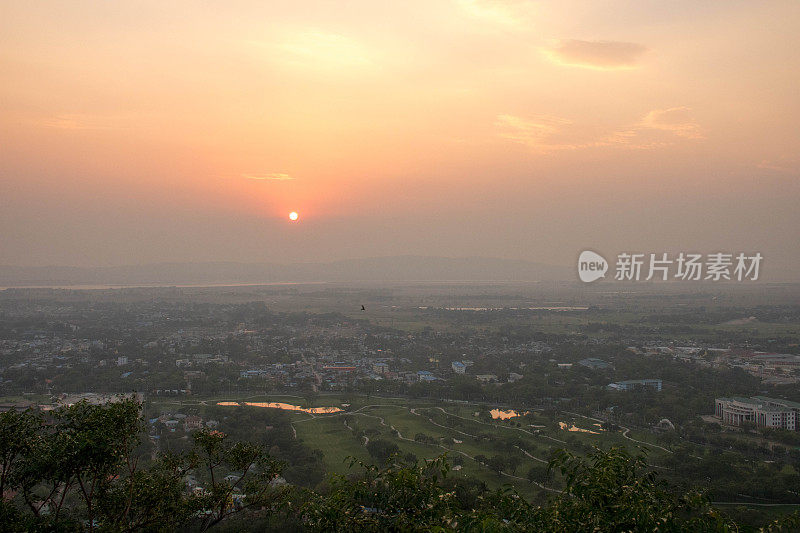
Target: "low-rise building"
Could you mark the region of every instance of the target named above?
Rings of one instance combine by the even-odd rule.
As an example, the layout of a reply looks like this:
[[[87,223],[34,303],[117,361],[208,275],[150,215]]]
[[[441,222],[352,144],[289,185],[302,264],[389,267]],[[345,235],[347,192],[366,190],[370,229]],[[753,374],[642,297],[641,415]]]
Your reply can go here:
[[[192,415],[188,415],[184,420],[184,431],[192,431],[200,429],[202,426],[202,419],[198,416]]]
[[[641,379],[639,380],[627,380],[611,383],[607,387],[613,390],[627,391],[639,388],[651,388],[657,391],[662,391],[662,379]]]
[[[716,398],[715,403],[715,415],[725,424],[739,426],[745,423],[752,423],[759,427],[779,428],[794,431],[798,431],[798,418],[800,418],[800,403],[778,399],[759,396],[748,398],[739,397],[723,398]]]
[[[593,370],[603,370],[611,367],[611,364],[601,359],[597,358],[586,358],[577,362],[577,364]]]
[[[436,381],[437,379],[431,372],[423,370],[417,371],[418,381],[423,382],[429,382]]]

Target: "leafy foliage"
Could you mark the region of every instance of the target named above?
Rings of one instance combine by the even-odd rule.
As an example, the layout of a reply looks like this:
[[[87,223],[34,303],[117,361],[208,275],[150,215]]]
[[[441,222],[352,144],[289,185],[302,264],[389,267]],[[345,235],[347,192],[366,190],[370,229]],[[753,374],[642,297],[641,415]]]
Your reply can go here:
[[[668,488],[647,465],[644,456],[632,457],[625,449],[613,448],[607,452],[596,450],[587,460],[564,451],[558,451],[549,468],[558,470],[566,481],[565,493],[552,504],[544,513],[552,531],[727,531],[733,527],[713,508],[702,494],[695,492],[677,495]]]
[[[546,506],[534,507],[509,488],[466,498],[459,488],[445,482],[449,468],[443,457],[423,464],[408,465],[395,461],[384,469],[357,463],[364,470],[359,477],[336,476],[329,494],[315,497],[304,509],[305,525],[313,531],[539,531],[552,532],[605,531],[734,531],[736,526],[723,518],[700,493],[676,494],[669,490],[648,467],[643,457],[632,457],[624,450],[615,448],[608,451],[597,450],[587,459],[562,451],[550,462],[550,470],[559,472],[566,484],[566,489]]]
[[[434,531],[448,529],[447,525],[452,521],[455,502],[454,494],[445,492],[440,484],[450,468],[443,457],[421,464],[410,465],[397,461],[397,456],[393,456],[388,466],[382,469],[353,460],[350,467],[357,464],[364,470],[355,480],[338,474],[332,478],[330,491],[326,496],[319,495],[308,503],[303,510],[305,525],[313,531],[359,531],[372,532],[395,531]]]
[[[573,532],[616,531],[738,531],[737,525],[721,515],[701,492],[678,493],[663,481],[641,456],[633,456],[623,449],[594,450],[586,457],[559,450],[545,469],[536,465],[527,472],[530,480],[565,487],[544,505],[534,506],[509,487],[491,492],[481,482],[448,477],[450,469],[446,456],[418,462],[412,454],[402,459],[395,449],[375,439],[370,453],[385,466],[373,466],[351,459],[352,474],[332,476],[325,491],[315,492],[281,484],[283,464],[269,456],[265,443],[235,441],[222,432],[208,429],[194,432],[192,449],[184,453],[153,454],[141,443],[140,405],[132,399],[100,406],[83,402],[43,414],[30,411],[0,413],[0,483],[4,492],[0,504],[0,531],[205,531],[226,521],[236,530],[273,528],[279,530],[384,532],[389,531]],[[798,530],[800,514],[795,513],[768,524],[762,531],[773,532]],[[500,455],[482,459],[497,469],[508,466]]]
[[[261,510],[276,505],[285,491],[273,484],[282,466],[271,459],[263,446],[247,442],[229,443],[223,432],[201,431],[194,434],[194,446],[188,454],[158,456],[145,467],[140,464],[146,456],[140,446],[141,424],[139,403],[131,398],[102,405],[92,405],[86,402],[60,408],[44,416],[31,411],[3,413],[0,417],[0,482],[4,490],[0,506],[0,531],[47,530],[168,531],[190,524],[193,529],[205,530],[242,510],[255,507]],[[209,481],[206,487],[187,491],[187,480],[192,475]],[[239,472],[237,476],[224,475],[231,472]]]

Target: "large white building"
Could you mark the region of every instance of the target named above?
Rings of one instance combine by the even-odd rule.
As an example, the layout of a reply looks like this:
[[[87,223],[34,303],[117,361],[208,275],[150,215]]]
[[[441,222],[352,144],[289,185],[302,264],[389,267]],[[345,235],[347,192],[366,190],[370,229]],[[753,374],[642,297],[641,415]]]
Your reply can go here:
[[[715,403],[715,414],[723,423],[737,426],[749,422],[761,427],[779,428],[794,431],[798,431],[798,418],[800,418],[800,403],[765,397],[758,396],[750,398],[737,397],[727,398],[716,398]]]
[[[616,382],[608,384],[607,388],[612,390],[627,391],[638,389],[650,388],[658,391],[662,390],[662,379],[641,379],[639,380],[628,380]]]

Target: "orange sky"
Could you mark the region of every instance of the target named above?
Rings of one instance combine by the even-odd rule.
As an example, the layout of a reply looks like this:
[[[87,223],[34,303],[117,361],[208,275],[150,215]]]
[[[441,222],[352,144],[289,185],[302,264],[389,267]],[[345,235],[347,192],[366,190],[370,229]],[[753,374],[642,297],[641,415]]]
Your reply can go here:
[[[109,265],[172,261],[317,261],[396,254],[505,257],[569,264],[581,249],[657,251],[762,251],[767,261],[790,269],[800,258],[800,155],[800,55],[800,3],[793,0],[768,2],[554,1],[503,0],[303,2],[80,2],[2,2],[0,18],[0,265]],[[292,209],[301,213],[296,225],[285,220]]]

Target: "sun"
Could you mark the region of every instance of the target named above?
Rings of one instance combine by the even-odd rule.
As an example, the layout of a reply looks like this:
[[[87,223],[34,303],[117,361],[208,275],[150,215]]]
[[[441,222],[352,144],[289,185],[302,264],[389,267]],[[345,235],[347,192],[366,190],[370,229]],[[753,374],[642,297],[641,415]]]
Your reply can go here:
[[[298,213],[294,211],[291,211],[288,216],[291,221],[297,221],[299,217]]]

